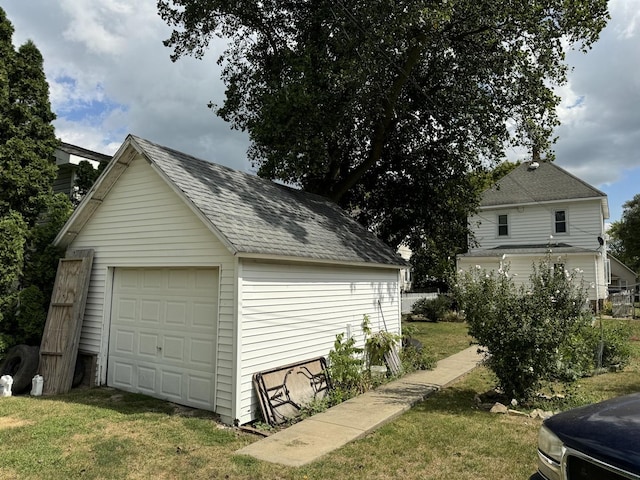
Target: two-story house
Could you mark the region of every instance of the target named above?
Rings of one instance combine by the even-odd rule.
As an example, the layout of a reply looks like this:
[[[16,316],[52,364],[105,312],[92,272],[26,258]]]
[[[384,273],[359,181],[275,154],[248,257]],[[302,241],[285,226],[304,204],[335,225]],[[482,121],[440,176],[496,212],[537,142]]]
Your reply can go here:
[[[466,253],[457,257],[457,268],[466,270],[477,265],[488,270],[495,270],[507,266],[516,284],[524,284],[529,281],[533,265],[550,254],[550,258],[555,268],[572,271],[577,269],[583,280],[592,304],[607,297],[609,278],[605,239],[605,219],[609,218],[609,208],[606,194],[586,183],[553,163],[532,161],[523,163],[483,193],[478,212],[468,219],[477,244]]]
[[[76,176],[76,171],[80,162],[85,161],[89,162],[96,170],[100,164],[107,163],[111,160],[111,156],[83,148],[69,143],[61,142],[54,152],[55,162],[58,168],[58,173],[55,181],[53,187],[55,193],[63,193],[70,197],[73,195]]]

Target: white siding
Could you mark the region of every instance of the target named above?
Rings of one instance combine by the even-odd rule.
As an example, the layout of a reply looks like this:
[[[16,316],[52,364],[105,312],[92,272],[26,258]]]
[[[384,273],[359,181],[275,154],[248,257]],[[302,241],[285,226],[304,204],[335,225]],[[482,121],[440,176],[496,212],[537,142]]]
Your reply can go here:
[[[363,339],[361,326],[364,314],[369,315],[372,329],[378,331],[386,328],[392,332],[400,333],[400,295],[397,270],[377,268],[346,268],[311,265],[289,265],[243,260],[241,281],[241,316],[239,320],[241,331],[241,403],[238,415],[241,424],[253,419],[259,408],[252,384],[252,375],[260,371],[319,356],[327,356],[333,345],[337,334],[350,330],[362,347]],[[383,308],[378,308],[378,300]]]
[[[578,268],[581,272],[575,276],[577,282],[582,281],[590,300],[605,298],[607,289],[604,272],[604,263],[602,257],[596,254],[574,254],[556,255],[552,253],[550,259],[552,263],[564,264],[566,270],[573,271]],[[527,285],[533,270],[533,265],[537,265],[544,257],[528,255],[508,255],[504,260],[494,257],[459,257],[458,262],[458,269],[467,270],[474,268],[478,265],[485,270],[495,270],[503,266],[508,266],[508,272],[516,285]]]
[[[521,245],[557,243],[564,243],[593,251],[599,247],[597,236],[603,236],[603,220],[600,199],[558,203],[549,203],[516,207],[507,209],[485,208],[476,215],[470,218],[470,224],[480,248],[487,249],[502,245]],[[554,213],[558,210],[565,210],[567,215],[567,233],[563,234],[554,233]],[[507,214],[509,221],[509,236],[498,236],[497,220],[500,214]]]
[[[98,354],[99,369],[105,368],[106,354],[102,341],[103,331],[105,308],[109,309],[111,276],[113,267],[164,267],[179,266],[218,267],[220,272],[219,317],[217,356],[216,362],[218,371],[216,393],[217,412],[227,421],[232,420],[232,397],[234,289],[234,262],[231,254],[180,198],[159,176],[143,158],[136,158],[123,174],[97,210],[70,246],[71,249],[94,248],[95,254],[87,305],[81,335],[80,350]]]

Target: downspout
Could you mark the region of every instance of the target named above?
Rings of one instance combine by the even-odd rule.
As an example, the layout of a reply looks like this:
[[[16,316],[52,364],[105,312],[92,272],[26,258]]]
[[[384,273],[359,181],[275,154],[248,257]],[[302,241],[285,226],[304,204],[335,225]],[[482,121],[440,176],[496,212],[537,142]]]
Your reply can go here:
[[[598,257],[596,254],[595,261],[595,314],[598,315],[599,309],[599,287],[598,289],[599,283],[598,261]]]

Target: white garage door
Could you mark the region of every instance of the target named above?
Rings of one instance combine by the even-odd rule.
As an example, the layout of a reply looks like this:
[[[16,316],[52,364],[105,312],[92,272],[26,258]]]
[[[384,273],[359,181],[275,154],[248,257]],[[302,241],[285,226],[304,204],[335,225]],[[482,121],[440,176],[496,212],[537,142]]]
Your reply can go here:
[[[218,269],[204,269],[116,268],[114,279],[107,374],[107,384],[122,390],[145,394],[177,403],[199,408],[214,410],[214,385],[218,284]]]

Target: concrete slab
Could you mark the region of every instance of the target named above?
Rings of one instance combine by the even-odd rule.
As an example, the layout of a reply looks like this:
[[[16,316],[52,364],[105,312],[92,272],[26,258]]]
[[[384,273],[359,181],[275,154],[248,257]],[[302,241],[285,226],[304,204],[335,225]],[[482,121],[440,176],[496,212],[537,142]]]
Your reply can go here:
[[[296,467],[307,464],[328,453],[346,444],[363,436],[367,431],[324,422],[318,422],[313,418],[309,418],[264,439],[247,446],[235,452],[237,454],[249,455],[260,460]]]
[[[415,372],[354,398],[245,447],[235,453],[251,456],[264,461],[297,467],[311,462],[351,441],[358,439],[397,417],[419,402],[440,389],[445,387],[473,369],[483,360],[475,345],[439,362],[434,370]]]

